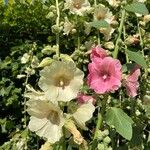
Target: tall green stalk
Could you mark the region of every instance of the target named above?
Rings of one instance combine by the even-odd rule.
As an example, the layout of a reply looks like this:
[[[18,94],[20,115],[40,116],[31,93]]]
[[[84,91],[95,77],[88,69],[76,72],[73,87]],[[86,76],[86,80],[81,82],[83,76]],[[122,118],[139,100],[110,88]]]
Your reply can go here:
[[[118,31],[119,32],[118,35],[116,42],[115,47],[113,54],[113,57],[116,58],[117,58],[119,50],[119,41],[120,41],[123,28],[125,17],[125,13],[126,13],[124,9],[123,9],[121,13],[121,20],[120,25]]]
[[[56,22],[56,26],[59,27],[60,15],[59,4],[58,0],[56,0],[56,7],[57,15]],[[59,59],[60,54],[59,49],[59,33],[56,33],[56,45],[57,47],[56,54]]]

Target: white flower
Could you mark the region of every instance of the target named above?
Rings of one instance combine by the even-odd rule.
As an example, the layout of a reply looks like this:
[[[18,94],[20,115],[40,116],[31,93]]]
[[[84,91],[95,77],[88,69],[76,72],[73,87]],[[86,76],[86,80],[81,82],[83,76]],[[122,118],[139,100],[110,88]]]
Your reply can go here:
[[[34,99],[35,100],[46,100],[45,93],[43,92],[37,91],[33,89],[30,85],[26,85],[27,91],[24,95],[26,97],[32,100]]]
[[[102,28],[101,27],[100,32],[104,34],[104,37],[107,42],[111,37],[112,33],[116,30],[110,26],[111,27],[106,28]]]
[[[107,0],[109,4],[110,5],[114,7],[118,7],[121,2],[121,0]]]
[[[50,66],[46,66],[40,73],[39,87],[44,91],[46,96],[47,96],[48,100],[52,101],[53,103],[57,103],[57,101],[69,101],[76,97],[78,92],[81,87],[83,83],[83,77],[84,75],[82,71],[77,68],[76,68],[75,64],[71,61],[65,62],[67,61],[54,61]]]
[[[114,18],[113,14],[109,11],[109,9],[104,6],[105,5],[100,4],[95,8],[94,15],[95,19],[100,20],[105,20],[109,25],[110,23],[110,26],[107,28],[100,28],[100,32],[104,34],[104,37],[107,42],[111,37],[111,36],[114,31],[114,30],[111,26],[111,22],[112,24],[114,20]]]
[[[74,27],[74,25],[67,19],[69,18],[65,18],[64,27],[63,32],[64,30],[64,34],[68,35],[72,30]]]
[[[30,115],[31,115],[29,124],[28,126],[30,130],[34,132],[41,137],[46,138],[50,143],[54,143],[57,141],[59,141],[62,136],[62,127],[64,124],[64,120],[63,113],[58,106],[57,106],[50,102],[49,103],[45,101],[37,100],[29,100],[27,103],[28,108],[27,111]]]
[[[77,123],[80,127],[86,130],[87,129],[85,123],[87,121],[91,119],[93,115],[94,110],[95,112],[95,106],[91,103],[94,101],[90,101],[81,105],[80,106],[77,110],[73,115],[73,117]]]
[[[21,59],[21,63],[24,64],[28,62],[30,57],[31,56],[27,53],[25,53]]]
[[[110,11],[109,10],[109,9],[104,6],[105,5],[100,4],[96,6],[98,7],[95,8],[94,15],[95,19],[100,20],[104,20],[108,22],[110,24],[112,20],[113,16],[114,17]]]
[[[90,8],[90,2],[89,4],[88,0],[66,0],[65,7],[65,9],[70,9],[70,11],[72,14],[76,14],[80,16],[83,16],[85,12],[89,10]]]

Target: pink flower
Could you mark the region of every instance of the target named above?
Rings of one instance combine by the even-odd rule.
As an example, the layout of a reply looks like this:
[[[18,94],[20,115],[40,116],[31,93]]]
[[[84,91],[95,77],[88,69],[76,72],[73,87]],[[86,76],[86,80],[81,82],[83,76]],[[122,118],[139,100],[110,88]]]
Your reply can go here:
[[[135,65],[135,66],[131,71],[130,73],[123,82],[124,87],[125,86],[127,93],[127,95],[131,97],[135,97],[137,95],[137,91],[139,86],[138,79],[141,73],[140,72],[140,67],[137,65]]]
[[[108,92],[112,92],[118,89],[121,85],[121,74],[122,76],[121,69],[121,65],[119,60],[111,58],[112,57],[104,57],[103,59],[97,58],[95,58],[93,62],[88,65],[89,72],[88,79],[87,84],[88,82],[89,87],[95,91],[96,93],[103,94]]]
[[[87,101],[92,101],[93,104],[95,104],[95,100],[92,96],[88,96],[81,93],[79,93],[77,97],[77,100],[79,104],[83,104],[89,102]]]
[[[105,50],[98,45],[94,47],[93,46],[92,51],[90,57],[93,62],[95,58],[99,58],[104,59],[102,58],[107,57],[107,54]]]

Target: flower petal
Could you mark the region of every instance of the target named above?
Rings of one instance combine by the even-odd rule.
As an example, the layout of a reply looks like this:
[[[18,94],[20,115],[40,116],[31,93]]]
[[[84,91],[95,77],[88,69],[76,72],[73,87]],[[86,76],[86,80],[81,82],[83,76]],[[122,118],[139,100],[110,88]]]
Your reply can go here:
[[[95,108],[93,104],[92,105],[92,101],[88,101],[90,102],[80,105],[80,106],[77,110],[73,115],[73,117],[77,123],[80,127],[86,130],[87,129],[85,125],[85,122],[91,119],[93,115],[93,113],[95,110]]]

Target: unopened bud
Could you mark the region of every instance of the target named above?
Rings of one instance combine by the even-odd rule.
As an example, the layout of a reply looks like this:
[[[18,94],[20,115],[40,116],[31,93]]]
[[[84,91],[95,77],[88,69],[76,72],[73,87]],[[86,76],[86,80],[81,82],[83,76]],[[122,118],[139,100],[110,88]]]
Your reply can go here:
[[[111,22],[111,27],[115,28],[118,27],[119,23],[115,20]]]
[[[129,36],[125,41],[126,44],[129,45],[135,45],[139,43],[141,41],[137,38],[132,36]]]
[[[112,42],[106,42],[104,45],[105,48],[108,49],[114,49],[114,43]]]
[[[53,33],[60,33],[60,32],[62,29],[63,28],[56,25],[53,25],[51,28]]]
[[[101,143],[102,144],[98,144],[98,150],[105,150],[105,145]]]
[[[108,144],[112,141],[111,140],[108,136],[104,138],[103,141]]]
[[[49,12],[46,16],[47,19],[50,19],[54,17],[55,16],[53,12]]]
[[[38,66],[39,67],[44,67],[50,65],[52,63],[52,59],[48,57],[47,57],[45,58],[44,58]]]

